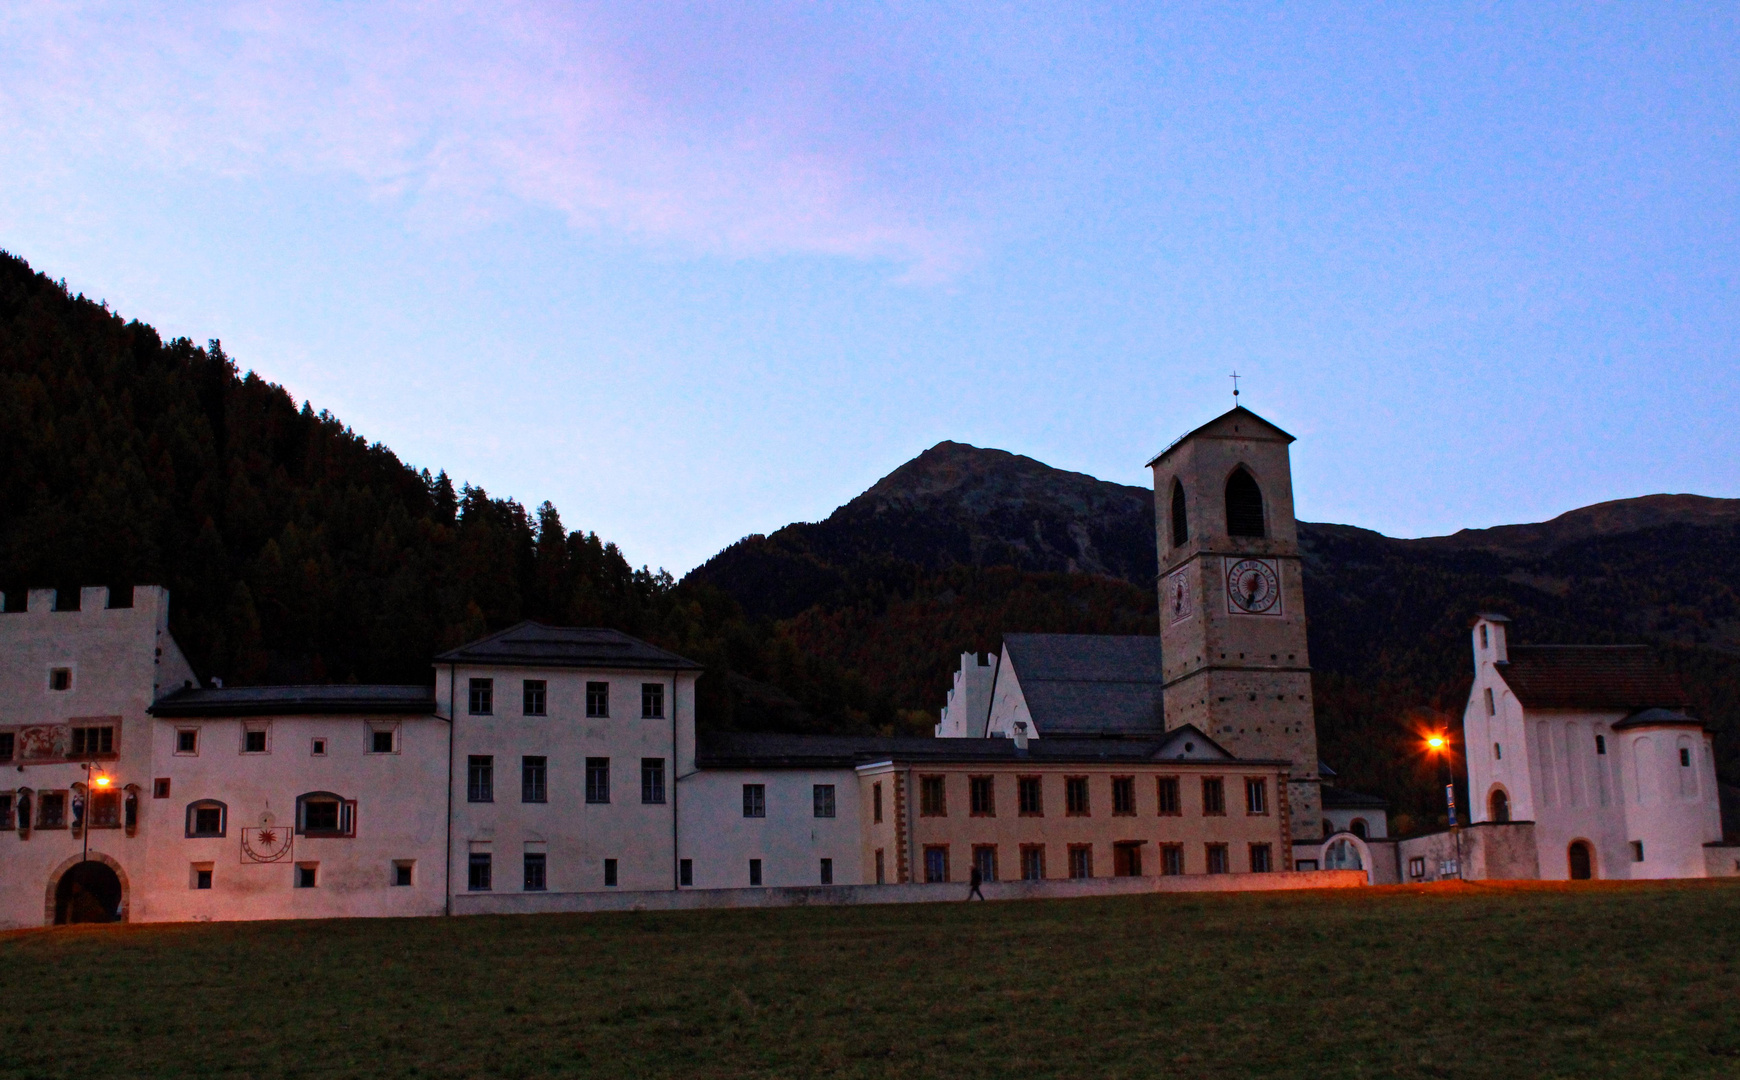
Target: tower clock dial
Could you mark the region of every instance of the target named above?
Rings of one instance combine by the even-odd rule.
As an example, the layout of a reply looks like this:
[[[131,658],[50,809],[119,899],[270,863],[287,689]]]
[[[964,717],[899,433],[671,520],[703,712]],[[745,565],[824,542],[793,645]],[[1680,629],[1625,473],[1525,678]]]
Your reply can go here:
[[[1279,576],[1276,563],[1270,560],[1256,559],[1227,559],[1226,586],[1229,612],[1237,614],[1268,615],[1281,615]]]

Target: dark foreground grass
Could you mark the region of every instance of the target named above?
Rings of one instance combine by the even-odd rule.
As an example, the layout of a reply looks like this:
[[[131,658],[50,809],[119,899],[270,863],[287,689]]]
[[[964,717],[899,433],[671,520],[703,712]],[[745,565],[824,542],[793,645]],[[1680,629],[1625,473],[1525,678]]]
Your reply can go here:
[[[1740,881],[1564,887],[1466,887],[1229,895],[1179,895],[1026,903],[531,917],[72,928],[0,937],[0,1077],[176,1076],[897,1076],[1628,1077],[1740,1076]]]

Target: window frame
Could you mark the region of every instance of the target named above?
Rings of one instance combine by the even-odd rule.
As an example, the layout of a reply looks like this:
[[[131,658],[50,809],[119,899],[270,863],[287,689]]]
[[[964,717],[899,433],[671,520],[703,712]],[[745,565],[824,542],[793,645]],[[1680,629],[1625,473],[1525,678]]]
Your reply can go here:
[[[1135,779],[1134,775],[1111,776],[1112,816],[1137,816],[1136,802]],[[1124,802],[1124,807],[1120,810],[1120,802]]]
[[[1168,817],[1178,817],[1182,815],[1181,778],[1176,775],[1156,776],[1157,816]]]
[[[222,839],[227,837],[227,804],[217,799],[199,799],[188,803],[185,808],[184,839]],[[199,810],[215,810],[218,816],[218,823],[216,831],[203,831],[198,828],[198,814]]]
[[[1207,874],[1226,874],[1231,872],[1230,861],[1230,852],[1227,844],[1222,842],[1210,842],[1205,844],[1205,862]]]
[[[1084,775],[1064,776],[1065,788],[1065,801],[1066,817],[1091,817],[1091,787],[1088,776]]]
[[[116,725],[112,724],[74,724],[70,726],[69,761],[102,760],[119,758],[119,751]],[[89,744],[93,741],[99,744],[94,750]]]
[[[1044,818],[1043,776],[1034,774],[1017,776],[1018,817]],[[1033,797],[1030,801],[1027,797],[1030,792]]]
[[[30,827],[32,831],[52,831],[70,828],[70,792],[66,789],[38,789],[33,794],[30,818]],[[53,820],[45,820],[45,807],[51,804],[57,808]]]
[[[467,755],[467,803],[485,804],[494,802],[493,777],[494,755]]]
[[[665,685],[661,682],[643,683],[641,687],[642,696],[641,719],[665,719]]]
[[[1247,816],[1269,816],[1270,812],[1266,777],[1250,777],[1245,778],[1245,791],[1247,807]]]
[[[357,801],[329,791],[310,791],[297,796],[295,804],[295,835],[311,839],[354,839],[357,834]],[[317,803],[323,805],[330,803],[335,804],[334,818],[335,822],[333,829],[311,830],[307,824],[308,808]]]
[[[812,803],[813,817],[817,819],[835,819],[837,815],[837,787],[833,784],[813,784],[812,789]]]
[[[585,801],[587,805],[609,805],[611,801],[611,759],[607,757],[586,757],[585,762]]]
[[[762,858],[750,858],[748,862],[749,887],[764,887],[764,866]]]
[[[766,783],[742,783],[742,818],[747,819],[766,819]]]
[[[525,851],[522,860],[522,892],[548,892],[547,879],[547,852]]]
[[[1202,816],[1226,817],[1223,776],[1205,776],[1201,778],[1202,788]]]
[[[643,805],[663,805],[667,802],[665,777],[665,758],[642,758],[641,760],[641,801]]]
[[[493,697],[494,681],[493,677],[470,677],[468,684],[468,715],[477,716],[494,716]]]
[[[873,823],[878,824],[883,823],[883,789],[881,781],[872,783]]]
[[[544,755],[521,755],[521,804],[548,804],[548,758]]]
[[[257,756],[271,754],[271,732],[272,726],[270,722],[244,722],[241,731],[241,744],[239,753],[244,756]],[[251,736],[260,736],[260,749],[250,748]]]
[[[833,886],[833,860],[827,856],[819,859],[819,884],[826,886]]]
[[[1022,880],[1033,881],[1046,880],[1045,843],[1025,843],[1018,846]],[[1036,867],[1037,876],[1028,872]]]
[[[919,816],[930,818],[947,818],[947,774],[920,774],[919,779],[920,811]]]
[[[949,843],[923,845],[921,856],[925,884],[946,883],[950,882]],[[940,860],[940,876],[933,873],[933,856]]]
[[[369,723],[369,739],[365,753],[369,755],[379,755],[383,756],[400,754],[402,749],[400,724]],[[380,736],[387,736],[390,746],[384,750],[379,748]]]
[[[603,863],[604,886],[608,888],[618,888],[620,877],[618,858],[604,858]]]
[[[969,817],[996,818],[995,775],[968,775],[969,791]]]
[[[980,870],[981,881],[986,883],[1000,881],[998,874],[998,845],[994,843],[986,844],[973,844],[971,848],[972,868]],[[983,857],[988,854],[989,870],[987,873]]]
[[[1160,853],[1159,863],[1161,876],[1181,876],[1186,874],[1184,844],[1180,843],[1163,843],[1159,845]]]
[[[610,683],[606,681],[586,681],[585,686],[585,718],[590,719],[608,719],[610,715]]]
[[[1088,880],[1093,878],[1093,845],[1089,843],[1066,844],[1068,875],[1070,880]]]
[[[474,851],[468,853],[467,872],[467,892],[493,892],[493,853],[489,851]]]
[[[522,715],[532,717],[543,717],[548,715],[548,690],[547,679],[523,679],[522,684]]]
[[[1252,873],[1268,873],[1274,871],[1273,854],[1273,845],[1265,842],[1251,842],[1248,846],[1248,864]]]

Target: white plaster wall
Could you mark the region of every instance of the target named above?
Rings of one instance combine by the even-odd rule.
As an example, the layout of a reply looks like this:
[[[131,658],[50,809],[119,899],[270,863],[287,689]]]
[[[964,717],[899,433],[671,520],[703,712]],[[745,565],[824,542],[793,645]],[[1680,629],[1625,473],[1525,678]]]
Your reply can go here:
[[[960,667],[953,675],[953,684],[936,728],[936,736],[945,738],[978,737],[984,725],[989,706],[990,691],[995,678],[998,655],[991,653],[982,664],[977,653],[962,653],[960,659]]]
[[[1387,838],[1387,812],[1381,809],[1324,809],[1323,814],[1324,819],[1335,832],[1351,831],[1352,823],[1355,819],[1363,819],[1367,826],[1367,837],[1371,839],[1380,839]]]
[[[107,589],[81,589],[81,611],[53,611],[53,590],[31,590],[27,611],[0,614],[0,728],[65,724],[81,717],[117,717],[118,756],[100,763],[118,789],[137,783],[148,797],[151,775],[151,719],[145,711],[159,691],[168,692],[194,677],[168,632],[168,593],[159,587],[139,586],[130,608],[107,608]],[[61,864],[82,854],[83,842],[65,829],[33,829],[26,840],[15,830],[0,832],[0,927],[36,926],[45,922],[45,898]],[[81,763],[37,764],[18,759],[0,764],[0,790],[69,790],[88,775]],[[144,864],[146,820],[142,796],[140,828],[132,838],[119,829],[96,829],[90,835],[90,850],[116,860],[128,882],[128,903],[136,901],[134,882]],[[58,666],[72,669],[74,682],[70,691],[49,690],[49,670]]]
[[[820,859],[832,858],[834,885],[855,885],[863,882],[859,779],[853,768],[834,769],[706,770],[686,778],[682,785],[681,856],[693,860],[693,885],[697,888],[743,888],[749,886],[749,859],[762,859],[764,887],[811,886],[820,884]],[[765,784],[766,818],[743,817],[743,785]],[[821,783],[835,786],[835,818],[815,818],[813,787]]]
[[[1007,649],[1000,657],[996,666],[988,711],[985,737],[1013,737],[1013,725],[1017,722],[1026,722],[1029,737],[1037,737],[1042,734],[1033,721]]]
[[[472,850],[488,850],[492,854],[494,891],[523,891],[523,858],[530,844],[546,853],[548,892],[605,890],[604,859],[617,860],[617,890],[673,889],[676,879],[673,837],[677,802],[687,792],[675,780],[679,766],[693,767],[694,673],[514,667],[460,667],[453,674],[455,719],[453,769],[452,891],[467,893],[469,857]],[[468,756],[494,756],[494,803],[472,803],[467,800]],[[604,805],[585,802],[585,758],[605,757],[611,761],[611,801]],[[547,758],[547,803],[521,801],[521,766],[524,755]],[[641,759],[665,760],[665,803],[642,802]],[[494,714],[479,717],[468,713],[470,678],[495,679]],[[587,718],[584,689],[590,680],[610,683],[610,718]],[[523,680],[540,679],[547,683],[547,716],[523,716]],[[666,714],[663,718],[641,718],[641,684],[660,683],[665,686]],[[448,708],[449,668],[438,668],[437,699],[440,710]]]
[[[430,716],[389,717],[319,716],[156,721],[154,775],[171,780],[169,799],[155,799],[147,782],[142,825],[149,823],[148,860],[135,879],[134,921],[268,919],[441,914],[445,904],[447,722]],[[243,861],[240,830],[265,825],[294,829],[297,796],[322,790],[357,801],[354,838],[295,837],[289,859],[271,864]],[[229,808],[225,837],[187,838],[185,817],[190,802],[217,799]],[[242,753],[243,729],[261,724],[268,725],[268,752]],[[396,753],[370,753],[370,733],[376,728],[397,726]],[[317,863],[316,886],[297,889],[293,879],[296,863]],[[391,885],[394,860],[413,860],[412,886]],[[178,730],[197,730],[198,754],[190,756],[176,753]],[[212,888],[193,889],[193,863],[212,863]],[[327,741],[324,757],[311,753],[316,737]]]
[[[1703,845],[1721,841],[1719,812],[1709,735],[1691,728],[1661,728],[1632,729],[1621,734],[1626,761],[1627,791],[1634,804],[1628,808],[1632,839],[1644,842],[1644,861],[1630,864],[1631,878],[1703,877],[1709,873]],[[1681,766],[1679,750],[1687,750],[1691,765]]]

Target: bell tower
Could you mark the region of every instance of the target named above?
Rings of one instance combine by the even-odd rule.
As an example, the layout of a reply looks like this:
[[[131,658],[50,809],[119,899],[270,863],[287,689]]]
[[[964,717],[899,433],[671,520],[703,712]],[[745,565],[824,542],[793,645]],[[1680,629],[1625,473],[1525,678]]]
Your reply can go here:
[[[1289,449],[1294,437],[1242,407],[1237,407],[1182,437],[1149,463],[1154,475],[1158,551],[1165,727],[1193,724],[1240,758],[1290,760],[1289,808],[1295,837],[1316,837],[1321,827],[1321,798],[1300,560],[1292,499]]]

